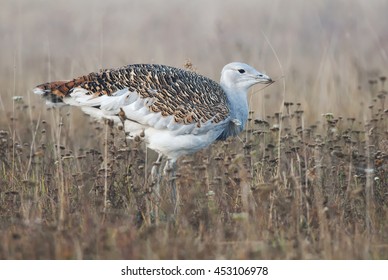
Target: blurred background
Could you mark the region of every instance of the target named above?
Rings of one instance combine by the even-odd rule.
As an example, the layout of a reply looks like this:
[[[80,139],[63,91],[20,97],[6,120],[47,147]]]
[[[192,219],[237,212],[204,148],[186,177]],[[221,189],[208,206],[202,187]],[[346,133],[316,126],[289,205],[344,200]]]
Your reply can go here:
[[[29,102],[43,108],[44,102],[30,92],[35,85],[48,81],[68,79],[103,68],[110,68],[136,63],[157,63],[180,67],[189,59],[198,72],[218,81],[222,67],[231,61],[243,61],[273,77],[277,82],[264,90],[257,86],[251,91],[256,92],[250,99],[252,109],[260,119],[279,110],[283,101],[302,103],[307,121],[313,123],[324,113],[330,112],[347,116],[364,118],[361,107],[371,99],[368,80],[387,74],[388,54],[388,0],[353,1],[319,0],[307,1],[299,0],[289,1],[279,0],[269,1],[257,0],[253,1],[220,0],[212,1],[198,0],[194,1],[172,0],[167,1],[137,0],[130,1],[124,0],[75,0],[59,1],[37,0],[0,0],[0,81],[2,88],[0,99],[1,118],[5,121],[4,114],[12,105],[12,96],[25,96]]]

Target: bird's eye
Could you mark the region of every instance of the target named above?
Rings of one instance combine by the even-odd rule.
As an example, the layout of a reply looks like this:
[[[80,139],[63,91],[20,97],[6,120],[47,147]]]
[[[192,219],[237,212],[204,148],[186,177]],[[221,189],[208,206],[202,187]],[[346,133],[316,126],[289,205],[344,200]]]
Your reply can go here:
[[[238,69],[238,72],[241,73],[245,73],[245,70],[243,69]]]

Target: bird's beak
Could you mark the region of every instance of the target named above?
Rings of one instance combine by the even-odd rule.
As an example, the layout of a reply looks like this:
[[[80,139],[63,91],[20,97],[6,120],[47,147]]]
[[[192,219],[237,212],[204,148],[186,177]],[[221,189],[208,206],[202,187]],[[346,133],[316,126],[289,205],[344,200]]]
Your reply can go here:
[[[260,73],[256,75],[256,80],[257,78],[258,83],[265,84],[272,84],[274,81],[268,76],[264,74]]]

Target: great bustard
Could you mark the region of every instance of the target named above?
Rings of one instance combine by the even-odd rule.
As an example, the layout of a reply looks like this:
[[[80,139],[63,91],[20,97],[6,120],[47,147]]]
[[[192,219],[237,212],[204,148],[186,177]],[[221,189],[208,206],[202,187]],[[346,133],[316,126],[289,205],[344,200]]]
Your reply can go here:
[[[69,81],[61,81],[46,83],[35,87],[34,92],[46,98],[48,103],[73,105],[78,106],[86,113],[100,120],[109,119],[118,124],[122,124],[128,138],[132,139],[137,136],[142,136],[148,147],[159,153],[158,164],[162,161],[163,154],[167,159],[166,168],[174,170],[176,160],[183,155],[193,153],[209,145],[217,140],[224,140],[229,137],[238,135],[243,129],[248,117],[248,108],[247,93],[249,88],[257,83],[268,84],[273,82],[270,77],[259,72],[249,65],[237,62],[233,62],[226,65],[222,70],[220,84],[208,78],[193,72],[168,66],[152,64],[138,64],[125,66],[117,69],[109,69],[79,77]],[[154,177],[159,173],[159,169],[153,168],[151,173]],[[175,198],[175,190],[173,190],[173,201]]]

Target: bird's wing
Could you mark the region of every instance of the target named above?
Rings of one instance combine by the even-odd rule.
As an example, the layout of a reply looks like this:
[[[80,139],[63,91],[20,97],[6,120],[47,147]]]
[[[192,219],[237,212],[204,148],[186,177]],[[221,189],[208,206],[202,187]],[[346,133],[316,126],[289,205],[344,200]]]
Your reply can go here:
[[[92,110],[96,111],[101,110],[100,115],[123,115],[127,118],[141,124],[154,126],[164,119],[171,119],[168,123],[172,128],[176,124],[183,125],[190,125],[194,124],[198,127],[208,122],[217,123],[223,122],[229,115],[229,109],[226,96],[219,84],[210,79],[190,71],[163,65],[143,64],[135,64],[116,69],[107,69],[68,81],[64,81],[48,83],[37,86],[34,92],[42,95],[54,103],[62,102],[83,107],[84,111]]]

